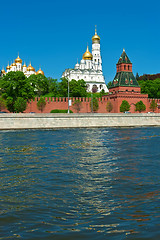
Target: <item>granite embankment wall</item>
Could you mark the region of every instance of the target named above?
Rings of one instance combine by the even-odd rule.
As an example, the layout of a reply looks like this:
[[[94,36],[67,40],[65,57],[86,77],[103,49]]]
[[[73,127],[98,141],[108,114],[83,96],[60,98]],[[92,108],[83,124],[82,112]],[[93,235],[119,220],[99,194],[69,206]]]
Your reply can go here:
[[[24,129],[48,129],[61,128],[94,127],[128,127],[149,126],[160,126],[160,114],[148,114],[142,113],[144,114],[100,114],[96,113],[90,114],[18,114],[12,113],[14,114],[0,114],[0,130]]]

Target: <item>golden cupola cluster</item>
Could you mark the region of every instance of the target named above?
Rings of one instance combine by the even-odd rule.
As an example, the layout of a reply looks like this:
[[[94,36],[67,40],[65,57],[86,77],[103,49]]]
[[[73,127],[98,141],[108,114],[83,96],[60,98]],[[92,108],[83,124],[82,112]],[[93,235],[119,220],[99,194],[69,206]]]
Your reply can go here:
[[[7,71],[5,73],[5,71],[3,68],[1,72],[2,74],[3,75],[4,75],[11,71],[22,71],[24,74],[25,75],[28,77],[33,74],[37,75],[40,74],[44,75],[44,73],[41,69],[41,68],[36,72],[34,67],[31,64],[31,62],[27,68],[27,66],[25,62],[24,63],[22,66],[22,60],[19,56],[19,53],[18,56],[13,62],[13,64],[12,62],[10,66],[8,62],[8,66],[6,68]]]
[[[90,52],[88,47],[87,45],[87,50],[86,51],[83,55],[83,59],[86,60],[92,60],[93,56]]]

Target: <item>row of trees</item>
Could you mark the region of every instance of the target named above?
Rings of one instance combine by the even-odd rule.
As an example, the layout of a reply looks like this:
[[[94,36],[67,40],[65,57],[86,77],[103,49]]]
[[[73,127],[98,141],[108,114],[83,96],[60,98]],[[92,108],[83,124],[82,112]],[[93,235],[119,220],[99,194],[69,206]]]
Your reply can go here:
[[[0,95],[5,101],[6,106],[9,111],[12,112],[17,112],[20,105],[23,105],[23,109],[25,109],[25,107],[28,101],[35,98],[36,97],[40,97],[47,96],[58,97],[67,97],[68,93],[68,80],[64,78],[59,82],[58,83],[57,79],[47,78],[44,76],[40,74],[36,75],[31,75],[31,76],[27,78],[24,74],[23,72],[18,71],[16,72],[10,72],[0,78]],[[83,80],[75,81],[77,80],[72,80],[69,85],[70,89],[70,97],[86,97],[87,95],[87,89],[85,81]]]
[[[130,105],[128,102],[129,101],[123,100],[121,105],[120,108],[120,112],[124,112],[129,111],[131,106]],[[144,103],[142,102],[144,101],[140,101],[136,103],[135,106],[135,111],[141,112],[146,110],[146,107]],[[155,111],[157,107],[157,102],[156,104],[155,100],[152,100],[151,104],[150,105],[150,110],[154,112]]]

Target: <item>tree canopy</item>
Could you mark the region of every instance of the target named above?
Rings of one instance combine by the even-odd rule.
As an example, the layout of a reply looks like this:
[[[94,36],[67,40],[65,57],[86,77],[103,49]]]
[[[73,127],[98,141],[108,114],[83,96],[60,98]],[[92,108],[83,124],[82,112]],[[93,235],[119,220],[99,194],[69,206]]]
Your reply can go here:
[[[141,112],[146,110],[146,108],[145,104],[141,101],[140,101],[136,103],[135,106],[135,108],[136,106],[135,111],[137,111]]]
[[[160,98],[160,78],[156,78],[158,79],[150,80],[146,79],[145,81],[144,79],[142,80],[143,79],[138,80],[138,82],[141,88],[141,93],[148,94],[148,97],[151,98]]]
[[[79,80],[77,81],[73,79],[74,80],[69,81],[69,93],[70,97],[86,97],[87,95],[87,93],[86,88],[87,90],[86,84],[84,80]],[[67,97],[68,95],[68,79],[64,78],[62,78],[60,83],[59,84],[59,92],[61,97]]]
[[[120,112],[123,112],[131,110],[130,109],[130,104],[127,102],[129,101],[123,100],[121,105],[120,108]]]
[[[1,92],[2,97],[6,100],[6,104],[9,111],[11,112],[15,112],[14,104],[18,97],[21,97],[27,101],[34,98],[35,94],[34,90],[35,90],[30,81],[24,74],[24,73],[19,71],[15,72],[12,71],[3,76],[0,80],[0,84]]]
[[[155,111],[157,107],[157,102],[156,104],[155,100],[152,100],[152,101],[150,105],[151,112],[152,110],[154,112]]]

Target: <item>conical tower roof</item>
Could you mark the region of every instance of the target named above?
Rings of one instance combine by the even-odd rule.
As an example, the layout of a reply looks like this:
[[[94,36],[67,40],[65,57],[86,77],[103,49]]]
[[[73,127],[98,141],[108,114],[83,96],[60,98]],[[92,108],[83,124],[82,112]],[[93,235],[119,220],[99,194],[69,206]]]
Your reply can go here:
[[[125,51],[125,49],[123,49],[123,51],[119,59],[117,64],[126,63],[126,64],[131,63],[131,62]]]

